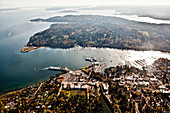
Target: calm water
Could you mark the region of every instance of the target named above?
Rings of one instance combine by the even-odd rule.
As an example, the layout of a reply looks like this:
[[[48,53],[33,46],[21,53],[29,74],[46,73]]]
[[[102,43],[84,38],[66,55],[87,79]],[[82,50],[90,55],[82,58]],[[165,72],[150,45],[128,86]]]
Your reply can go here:
[[[55,76],[56,72],[46,71],[43,69],[52,65],[66,66],[73,70],[90,64],[88,62],[84,61],[84,57],[88,56],[92,57],[95,56],[99,60],[102,58],[106,59],[103,61],[109,66],[113,66],[125,64],[125,61],[129,61],[133,64],[134,60],[142,59],[146,59],[148,64],[150,64],[157,58],[161,57],[170,58],[170,54],[166,53],[150,51],[146,51],[144,52],[140,51],[136,51],[130,50],[131,51],[103,48],[99,49],[93,48],[85,48],[77,47],[70,49],[58,49],[42,48],[38,50],[32,52],[26,53],[20,53],[20,49],[27,43],[30,37],[37,32],[47,29],[50,25],[50,23],[32,23],[28,21],[31,19],[40,17],[45,18],[50,17],[56,15],[65,15],[60,13],[56,13],[56,11],[45,11],[44,9],[40,9],[36,10],[33,9],[29,10],[23,10],[4,12],[0,13],[0,54],[0,93],[18,88],[25,87],[29,85],[34,84],[47,79],[51,76]]]

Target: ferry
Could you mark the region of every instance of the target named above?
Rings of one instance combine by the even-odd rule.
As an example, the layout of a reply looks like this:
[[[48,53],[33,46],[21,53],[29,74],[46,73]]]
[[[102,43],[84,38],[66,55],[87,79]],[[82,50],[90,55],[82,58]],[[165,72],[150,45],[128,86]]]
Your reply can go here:
[[[85,59],[86,61],[95,62],[97,61],[95,57],[86,57]]]
[[[51,66],[47,68],[49,69],[47,70],[59,71],[65,71],[65,67],[61,67]]]

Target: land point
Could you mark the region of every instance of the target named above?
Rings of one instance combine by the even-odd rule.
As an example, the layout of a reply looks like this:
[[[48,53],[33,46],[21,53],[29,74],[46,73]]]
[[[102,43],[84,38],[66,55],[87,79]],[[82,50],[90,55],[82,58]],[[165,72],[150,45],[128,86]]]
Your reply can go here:
[[[24,53],[36,50],[37,49],[42,48],[40,47],[30,47],[26,46],[21,49],[21,53]]]

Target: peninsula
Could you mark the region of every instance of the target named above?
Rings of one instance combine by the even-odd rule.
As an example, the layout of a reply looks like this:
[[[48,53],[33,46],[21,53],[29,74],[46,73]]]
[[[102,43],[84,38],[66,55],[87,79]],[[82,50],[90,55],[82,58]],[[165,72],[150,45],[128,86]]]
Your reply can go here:
[[[48,29],[35,34],[36,35],[32,36],[27,44],[28,47],[40,47],[45,46],[43,47],[60,48],[71,48],[75,46],[75,45],[79,45],[83,47],[103,47],[123,49],[146,50],[152,50],[159,51],[170,52],[170,33],[169,35],[170,29],[170,25],[161,25],[142,23],[127,20],[119,18],[106,16],[90,15],[69,15],[62,17],[58,16],[47,19],[35,19],[30,21],[35,22],[41,21],[44,22],[58,22],[58,24],[54,24]]]
[[[21,51],[23,53],[24,53],[36,50],[37,49],[42,48],[40,47],[32,47],[34,46],[30,47],[26,46],[22,48]]]

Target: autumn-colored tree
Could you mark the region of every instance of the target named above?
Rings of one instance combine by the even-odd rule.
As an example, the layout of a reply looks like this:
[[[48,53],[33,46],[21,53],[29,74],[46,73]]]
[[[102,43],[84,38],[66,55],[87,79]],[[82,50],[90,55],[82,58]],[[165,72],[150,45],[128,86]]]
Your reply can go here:
[[[4,104],[1,100],[0,102],[0,109],[1,113],[3,113],[4,108],[5,110]]]

